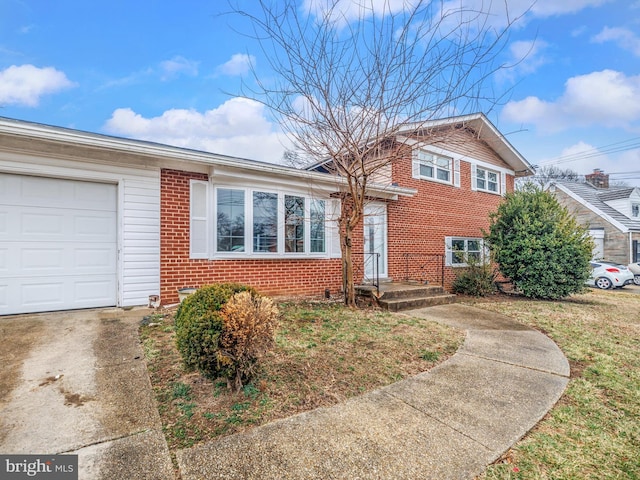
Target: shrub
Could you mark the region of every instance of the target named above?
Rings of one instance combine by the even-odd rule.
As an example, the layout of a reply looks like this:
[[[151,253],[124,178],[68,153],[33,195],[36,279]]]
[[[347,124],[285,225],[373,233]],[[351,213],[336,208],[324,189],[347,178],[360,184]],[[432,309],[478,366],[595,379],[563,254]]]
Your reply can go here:
[[[558,299],[582,291],[590,272],[589,263],[592,254],[593,244],[586,229],[578,224],[565,208],[560,205],[553,195],[530,185],[521,190],[507,194],[505,200],[490,217],[490,231],[485,237],[502,274],[510,279],[516,289],[531,298]]]
[[[218,358],[221,364],[225,365],[225,376],[232,384],[234,390],[239,391],[245,382],[252,377],[257,360],[271,348],[274,342],[274,334],[277,324],[279,313],[277,308],[269,298],[252,295],[250,292],[241,292],[234,295],[222,309],[223,329],[220,344],[221,348]]]
[[[491,265],[479,261],[470,257],[466,259],[467,267],[459,270],[452,286],[453,292],[473,296],[485,296],[494,293],[496,289],[495,281],[496,275]]]
[[[249,287],[232,283],[223,283],[202,287],[185,299],[180,305],[176,313],[175,322],[176,343],[186,368],[199,370],[202,374],[212,379],[218,378],[225,366],[220,364],[218,356],[220,337],[223,330],[223,322],[220,311],[229,299],[238,292],[248,291],[255,295],[254,290]]]

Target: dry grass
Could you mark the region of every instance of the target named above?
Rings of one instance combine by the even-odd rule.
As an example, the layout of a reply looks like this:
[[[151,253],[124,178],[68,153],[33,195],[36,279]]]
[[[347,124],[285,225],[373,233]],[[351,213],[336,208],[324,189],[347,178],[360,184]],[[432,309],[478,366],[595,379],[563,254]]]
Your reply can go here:
[[[195,373],[184,372],[175,344],[172,316],[150,319],[156,326],[142,326],[140,332],[167,439],[171,449],[181,448],[308,410],[332,405],[352,396],[361,394],[429,369],[454,354],[464,338],[462,333],[427,320],[369,310],[352,310],[335,303],[314,302],[291,302],[278,304],[282,313],[275,348],[265,357],[253,382],[237,393],[229,392],[226,381],[212,382]]]
[[[515,318],[545,333],[557,343],[569,360],[571,367],[571,379],[563,397],[542,422],[508,452],[501,461],[489,467],[480,479],[547,479],[551,480],[572,479],[640,479],[640,295],[621,291],[593,291],[564,301],[530,301],[514,298],[503,301],[487,301],[473,302],[477,306]]]

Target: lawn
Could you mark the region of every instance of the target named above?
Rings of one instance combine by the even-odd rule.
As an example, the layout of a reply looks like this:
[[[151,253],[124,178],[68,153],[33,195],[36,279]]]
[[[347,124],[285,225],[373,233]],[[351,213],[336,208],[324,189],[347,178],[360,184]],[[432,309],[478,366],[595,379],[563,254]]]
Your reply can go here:
[[[504,301],[486,300],[470,302],[478,307],[507,315],[535,328],[552,338],[564,352],[571,365],[571,379],[563,397],[541,422],[498,462],[487,469],[480,479],[484,480],[509,479],[640,479],[640,295],[621,291],[605,291],[591,290],[588,294],[576,296],[564,301],[529,301],[521,299],[500,297]]]
[[[372,310],[353,310],[331,302],[280,302],[281,319],[275,347],[262,362],[256,378],[238,393],[230,393],[224,380],[210,381],[196,372],[184,371],[176,346],[172,314],[149,316],[140,328],[140,336],[169,447],[173,450],[238,432],[277,419],[320,407],[326,407],[429,369],[455,353],[464,339],[464,333],[427,320]]]

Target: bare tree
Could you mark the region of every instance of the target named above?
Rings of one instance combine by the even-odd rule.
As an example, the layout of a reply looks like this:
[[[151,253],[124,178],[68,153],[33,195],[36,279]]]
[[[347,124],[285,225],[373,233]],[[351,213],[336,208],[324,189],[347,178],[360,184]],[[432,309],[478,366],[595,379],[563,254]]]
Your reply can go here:
[[[516,180],[516,185],[518,189],[522,189],[525,184],[532,183],[542,188],[546,186],[547,183],[553,180],[558,180],[570,182],[579,182],[584,181],[584,176],[569,168],[564,169],[551,165],[549,166],[544,166],[537,169],[535,175],[531,177],[527,177]]]
[[[509,29],[525,12],[516,17],[510,16],[505,1],[488,2],[479,9],[466,8],[458,1],[393,0],[308,0],[301,7],[296,0],[257,0],[249,10],[234,6],[233,11],[249,21],[252,29],[250,37],[257,39],[275,76],[260,78],[254,69],[256,86],[244,85],[243,93],[267,106],[301,153],[301,157],[328,161],[323,167],[341,178],[342,206],[338,221],[341,238],[345,303],[355,305],[352,239],[363,219],[369,188],[377,173],[407,151],[395,138],[400,131],[407,139],[417,134],[428,135],[428,121],[445,116],[489,110],[502,98],[491,87],[490,80],[497,71],[508,66],[499,62],[499,54],[506,47]]]

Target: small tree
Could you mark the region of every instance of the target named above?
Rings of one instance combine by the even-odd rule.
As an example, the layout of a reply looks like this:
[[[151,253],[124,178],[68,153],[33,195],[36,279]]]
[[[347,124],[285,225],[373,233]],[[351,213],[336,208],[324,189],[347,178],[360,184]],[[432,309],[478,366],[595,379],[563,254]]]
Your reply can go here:
[[[593,243],[585,228],[579,225],[566,209],[559,204],[553,195],[531,184],[518,191],[507,194],[506,199],[490,217],[490,229],[485,238],[503,275],[512,281],[515,288],[530,298],[556,299],[562,298],[581,291],[589,274],[589,264],[593,248]]]
[[[244,85],[243,94],[265,104],[294,144],[297,152],[286,154],[287,161],[303,158],[317,162],[329,159],[325,169],[337,176],[342,202],[337,221],[340,230],[345,303],[355,306],[352,242],[362,221],[370,187],[376,175],[405,154],[407,143],[396,139],[400,131],[406,139],[420,135],[425,140],[431,136],[429,121],[448,115],[490,110],[504,96],[492,90],[491,81],[494,73],[508,67],[499,56],[509,41],[509,30],[527,11],[522,9],[514,15],[505,2],[487,2],[474,8],[455,2],[420,0],[409,1],[337,0],[314,2],[258,0],[254,2],[240,2],[232,11],[249,22],[250,36],[259,43],[272,74],[262,79],[254,69],[256,85]]]

